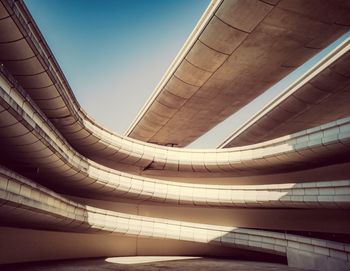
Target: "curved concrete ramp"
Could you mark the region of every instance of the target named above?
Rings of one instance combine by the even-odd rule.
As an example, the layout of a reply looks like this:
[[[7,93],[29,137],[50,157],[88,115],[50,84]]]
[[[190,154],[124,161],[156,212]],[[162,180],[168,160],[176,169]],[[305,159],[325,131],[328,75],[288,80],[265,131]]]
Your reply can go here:
[[[23,1],[0,0],[0,60],[0,69],[0,263],[7,263],[55,259],[132,255],[189,255],[234,256],[238,258],[285,262],[290,266],[321,270],[349,270],[350,220],[348,214],[350,203],[350,117],[336,119],[299,132],[256,144],[218,150],[187,150],[151,144],[115,134],[101,126],[88,116],[79,105],[55,59]],[[203,118],[193,130],[183,134],[187,139],[176,144],[185,144],[228,115],[241,107],[288,72],[301,64],[310,56],[324,47],[349,28],[349,4],[345,1],[288,1],[224,0],[212,2],[188,41],[145,108],[139,123],[143,137],[161,138],[185,116],[183,127],[191,124],[191,114],[201,117],[216,115],[212,120]],[[323,71],[348,74],[342,58],[346,56],[348,43],[342,49],[336,48],[315,76],[323,76]],[[142,124],[151,129],[144,133]]]
[[[300,265],[305,268],[309,265],[299,261],[320,262],[331,268],[339,267],[339,270],[347,270],[350,266],[349,245],[332,241],[328,241],[277,232],[247,229],[186,222],[140,216],[114,212],[87,206],[69,200],[49,190],[21,177],[14,179],[16,174],[12,174],[11,179],[2,183],[0,198],[2,203],[0,207],[0,216],[9,223],[18,223],[27,227],[53,229],[61,231],[96,232],[111,232],[119,234],[151,238],[171,239],[182,241],[187,241],[233,247],[285,256],[291,265]]]
[[[153,160],[148,169],[165,175],[183,174],[189,177],[194,176],[214,177],[227,175],[232,176],[247,172],[251,175],[265,173],[289,171],[294,169],[307,168],[344,161],[348,161],[349,134],[348,129],[350,125],[349,118],[340,120],[292,135],[259,144],[234,149],[214,150],[187,150],[167,148],[149,145],[145,148],[140,148],[137,142],[129,142],[125,140],[120,142],[125,150],[118,149],[116,156],[123,152],[131,165]],[[9,147],[13,150],[9,155],[16,160],[31,158],[26,163],[37,163],[33,167],[41,168],[41,171],[45,172],[45,168],[55,166],[54,172],[65,172],[69,170],[76,175],[81,171],[83,175],[104,174],[109,173],[120,176],[130,176],[108,168],[90,160],[76,151],[49,122],[20,86],[15,87],[7,82],[6,77],[1,81],[2,85],[0,89],[2,109],[1,115],[3,120],[2,137],[3,138],[2,147],[4,151]],[[48,157],[50,158],[53,165],[49,165]],[[28,143],[22,145],[23,141]]]
[[[23,171],[21,163],[36,170],[29,176],[35,176],[36,180],[64,192],[77,195],[82,194],[92,197],[120,198],[121,197],[172,203],[182,202],[182,204],[203,205],[243,206],[247,204],[260,207],[274,206],[279,207],[298,206],[306,208],[311,205],[327,207],[331,208],[346,205],[347,200],[340,194],[336,195],[334,188],[339,185],[340,193],[348,184],[346,183],[309,183],[305,185],[288,184],[264,186],[217,186],[176,183],[133,175],[110,169],[85,158],[74,150],[45,120],[44,116],[40,118],[35,106],[31,107],[21,94],[13,88],[5,87],[0,90],[1,95],[0,102],[3,109],[0,115],[3,125],[0,129],[0,134],[2,141],[0,145],[2,150],[12,150],[6,156],[12,160],[4,162]],[[294,155],[302,158],[298,162],[306,164],[308,160],[311,166],[317,164],[314,157],[329,163],[329,150],[334,151],[339,156],[347,157],[346,145],[349,140],[347,130],[350,125],[349,120],[345,119],[335,123],[282,140],[279,144],[275,141],[269,143],[267,148],[252,148],[236,152],[237,168],[250,169],[250,164],[256,169],[277,166],[279,157],[290,157]],[[215,164],[211,164],[210,157],[205,152],[201,158],[209,158],[206,160],[196,160],[207,169],[211,166],[220,170],[231,167],[229,152],[224,151],[211,153]],[[183,157],[177,156],[193,167],[197,161],[187,160]],[[328,188],[325,194],[319,190],[321,186],[332,187],[331,192]],[[290,197],[300,189],[302,190],[301,197]],[[315,197],[303,197],[309,193]],[[26,103],[26,107],[22,109],[20,105]],[[263,162],[259,166],[259,157]],[[330,196],[331,200],[321,195]],[[317,140],[309,141],[311,137]],[[310,156],[304,157],[304,152]],[[6,160],[3,154],[1,159]],[[290,146],[295,143],[295,147]],[[191,155],[191,151],[186,152]]]
[[[256,0],[224,1],[213,2],[154,94],[127,134],[135,138],[164,145],[168,144],[184,146],[241,108],[320,50],[328,45],[342,34],[349,30],[349,8],[344,2],[332,1],[312,2],[306,5],[301,1],[289,1],[269,2]],[[82,111],[59,66],[31,16],[22,1],[3,0],[1,8],[3,15],[1,29],[12,35],[3,35],[3,41],[0,45],[0,59],[54,124],[65,136],[69,142],[88,137],[89,133],[82,122],[90,119]],[[98,128],[98,124],[92,123]]]

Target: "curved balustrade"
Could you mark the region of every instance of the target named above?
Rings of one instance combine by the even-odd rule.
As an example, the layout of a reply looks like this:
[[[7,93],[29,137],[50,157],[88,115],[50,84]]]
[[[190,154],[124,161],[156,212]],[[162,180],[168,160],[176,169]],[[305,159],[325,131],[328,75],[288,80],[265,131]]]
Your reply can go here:
[[[347,151],[349,138],[349,117],[334,122],[288,136],[258,144],[242,147],[218,150],[194,150],[170,149],[159,151],[159,147],[149,146],[149,150],[137,148],[141,146],[123,141],[122,146],[128,146],[133,150],[127,158],[131,164],[139,161],[131,154],[140,153],[139,159],[150,159],[154,161],[153,170],[160,170],[164,175],[169,171],[208,175],[209,174],[228,174],[232,176],[247,171],[251,173],[265,173],[286,171],[296,168],[305,168],[330,163],[342,157],[348,159]],[[77,161],[82,160],[81,164],[86,164],[85,169],[90,164],[96,164],[78,154],[50,123],[44,114],[40,111],[23,90],[17,85],[11,85],[3,78],[2,82],[1,96],[3,100],[4,108],[11,106],[15,109],[10,112],[16,119],[21,118],[32,126],[30,130],[40,130],[39,134],[43,134],[50,143],[55,142],[57,150],[53,152],[61,153],[64,149],[62,156],[76,157]],[[332,158],[329,153],[338,154]],[[9,134],[10,129],[6,129],[5,134]],[[147,156],[153,154],[152,158]]]
[[[187,150],[163,147],[142,142],[115,134],[98,125],[93,119],[89,118],[78,104],[63,75],[35,24],[32,20],[28,12],[22,4],[11,1],[4,1],[8,10],[12,11],[11,17],[5,17],[6,22],[4,27],[17,33],[18,28],[22,31],[18,36],[24,36],[17,45],[12,44],[6,49],[14,54],[19,50],[28,57],[22,61],[19,55],[17,60],[4,62],[11,69],[22,70],[22,76],[17,74],[16,78],[18,79],[48,118],[72,146],[82,154],[99,163],[117,169],[138,172],[143,170],[152,171],[155,175],[159,174],[159,170],[166,171],[195,173],[202,172],[206,173],[217,172],[241,172],[241,163],[251,159],[261,160],[256,164],[269,164],[264,155],[257,156],[252,153],[254,148],[260,148],[263,146],[252,146],[236,149],[222,151],[218,150]],[[271,157],[274,152],[272,148],[262,151]],[[279,167],[291,163],[283,162],[278,159],[273,158],[274,162],[279,161]],[[293,148],[295,144],[284,144],[286,150]],[[239,159],[235,151],[242,150],[240,157]],[[269,143],[272,145],[281,144],[281,141]],[[249,167],[254,173],[254,165]],[[226,4],[226,8],[230,9],[230,5]],[[11,20],[16,22],[15,26]]]
[[[77,101],[53,55],[30,14],[22,1],[0,0],[0,59],[4,64],[0,64],[0,163],[8,166],[25,177],[0,165],[0,225],[51,231],[56,236],[70,232],[87,233],[115,233],[117,239],[123,235],[139,238],[152,238],[200,243],[204,246],[216,245],[256,251],[288,257],[288,264],[310,268],[310,262],[323,265],[330,270],[350,268],[350,248],[348,244],[259,229],[293,230],[325,237],[331,232],[338,234],[329,238],[333,240],[343,235],[347,237],[349,220],[344,215],[350,207],[350,180],[333,180],[334,167],[350,161],[350,118],[344,118],[290,135],[248,146],[217,150],[190,150],[154,145],[114,134],[98,124],[85,113]],[[297,1],[238,1],[219,0],[213,1],[144,109],[142,113],[160,123],[185,100],[189,107],[216,84],[226,99],[226,88],[235,85],[237,90],[227,102],[235,110],[246,104],[248,100],[310,57],[349,28],[348,19],[349,9],[340,2],[323,1],[316,15],[310,8],[315,4],[306,5]],[[270,183],[267,176],[262,183],[251,185],[218,185],[219,180],[239,176],[256,176],[318,168],[326,165],[333,165],[322,169],[326,176],[312,176],[312,183],[296,174],[276,174]],[[349,48],[349,39],[338,46],[295,84],[300,86],[344,57]],[[256,53],[256,48],[251,48],[250,44],[259,44],[266,57],[245,59],[245,63],[255,63],[240,71],[233,60]],[[252,82],[240,75],[255,74]],[[301,220],[307,216],[314,217],[313,223]],[[330,221],[320,227],[319,223],[324,217]],[[271,27],[279,27],[278,35],[271,31]],[[189,218],[188,210],[199,211]],[[223,103],[219,96],[212,101]],[[240,16],[248,11],[251,16]],[[254,229],[232,227],[237,225]],[[193,140],[184,133],[186,140]],[[282,180],[288,175],[288,183]],[[302,21],[305,29],[299,28]],[[224,220],[215,220],[210,215]],[[146,132],[141,138],[149,137]],[[115,211],[101,209],[107,207]],[[14,240],[24,238],[15,236]]]
[[[123,197],[141,200],[147,200],[198,205],[251,206],[266,207],[270,206],[285,207],[334,207],[347,206],[347,195],[338,194],[349,184],[340,182],[299,184],[292,184],[257,186],[238,186],[185,184],[148,178],[124,173],[105,167],[85,158],[74,150],[62,137],[31,104],[30,99],[24,97],[15,89],[5,85],[3,80],[4,88],[0,88],[1,119],[0,135],[2,149],[10,151],[5,156],[15,158],[14,167],[18,161],[24,162],[37,170],[34,177],[50,186],[54,186],[74,194],[83,194],[94,197]],[[258,148],[251,150],[239,150],[234,153],[243,168],[258,163],[259,154],[267,156],[267,150],[277,152],[271,157],[289,157],[294,154],[303,158],[300,162],[306,163],[305,158],[312,160],[312,165],[315,165],[314,156],[322,157],[323,152],[328,157],[329,151],[336,150],[337,156],[347,155],[346,149],[343,143],[348,144],[349,136],[350,119],[345,119],[308,131],[292,136],[288,139],[281,140],[284,148],[274,142],[267,147]],[[296,144],[294,149],[288,146],[292,143]],[[275,167],[276,163],[271,162],[268,166]],[[302,155],[311,152],[310,158]],[[280,153],[281,149],[290,151]],[[216,161],[220,161],[218,155]]]
[[[350,246],[347,244],[276,232],[195,223],[134,215],[104,210],[80,204],[67,199],[14,173],[2,168],[0,172],[1,183],[0,190],[0,217],[4,219],[9,223],[25,223],[32,228],[46,228],[61,231],[100,232],[108,232],[147,238],[173,239],[183,241],[188,241],[235,247],[280,255],[288,255],[291,251],[298,250],[298,253],[307,253],[306,257],[323,257],[327,260],[335,261],[345,267],[349,265],[350,257]]]

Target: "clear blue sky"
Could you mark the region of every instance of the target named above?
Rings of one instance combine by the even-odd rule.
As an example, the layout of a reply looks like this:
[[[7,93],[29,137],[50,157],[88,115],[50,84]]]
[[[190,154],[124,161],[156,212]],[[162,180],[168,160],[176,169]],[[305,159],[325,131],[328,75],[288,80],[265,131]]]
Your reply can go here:
[[[142,107],[155,88],[177,54],[210,2],[209,0],[74,0],[24,0],[59,63],[82,107],[95,119],[110,129],[123,134],[135,118]]]
[[[112,130],[121,133],[125,132],[157,85],[208,5],[211,0],[53,0],[24,0],[27,5],[65,74],[79,102],[88,113],[100,123]],[[196,148],[215,148],[238,127],[315,63],[349,34],[346,35],[267,91],[251,103],[204,135],[188,147]]]

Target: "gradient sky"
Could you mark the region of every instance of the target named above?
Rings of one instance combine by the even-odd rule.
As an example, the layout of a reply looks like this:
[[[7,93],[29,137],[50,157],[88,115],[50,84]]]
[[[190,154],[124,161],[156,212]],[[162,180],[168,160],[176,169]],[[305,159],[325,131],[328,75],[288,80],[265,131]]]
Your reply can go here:
[[[88,114],[110,129],[123,134],[135,118],[178,53],[209,3],[209,0],[103,0],[24,0],[68,80],[79,102]]]
[[[112,130],[119,133],[124,133],[131,124],[151,94],[174,59],[211,0],[73,0],[24,0],[27,5],[67,78],[79,102],[86,112],[100,123]],[[215,148],[235,130],[274,97],[350,34],[347,34],[256,99],[251,103],[188,146],[194,148]]]

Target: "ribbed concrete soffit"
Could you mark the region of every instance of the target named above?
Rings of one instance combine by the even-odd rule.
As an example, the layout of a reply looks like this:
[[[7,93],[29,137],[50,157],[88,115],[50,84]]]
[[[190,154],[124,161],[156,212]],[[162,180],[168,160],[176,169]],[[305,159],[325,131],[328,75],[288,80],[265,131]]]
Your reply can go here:
[[[275,98],[266,104],[264,108],[254,115],[218,147],[225,148],[248,145],[268,140],[293,133],[310,128],[345,117],[350,116],[350,106],[349,108],[350,96],[350,34],[339,46],[338,46],[318,62],[302,76],[283,91]]]
[[[75,237],[91,233],[113,234],[117,241],[126,236],[134,237],[132,246],[138,254],[139,239],[149,243],[152,238],[179,241],[178,254],[184,251],[182,246],[188,243],[266,253],[287,258],[289,265],[312,269],[314,264],[324,263],[326,270],[350,270],[350,244],[335,241],[335,234],[348,237],[350,233],[350,222],[347,215],[350,208],[350,177],[347,167],[350,163],[350,118],[335,114],[329,122],[323,120],[312,128],[259,143],[235,148],[193,150],[161,146],[114,134],[98,124],[81,109],[60,68],[32,18],[22,1],[0,0],[0,97],[0,226],[12,227],[19,242],[24,240],[18,228],[51,231],[44,238],[38,237],[32,247],[37,251],[47,248],[51,236],[69,232]],[[180,146],[185,145],[216,123],[244,105],[261,92],[338,37],[349,25],[349,4],[332,1],[279,1],[225,1],[213,1],[188,41],[130,131],[133,136],[163,144],[174,143]],[[344,98],[349,74],[347,49],[349,45],[347,40],[331,52],[301,83],[276,102],[285,111],[294,113],[284,103],[293,97],[309,103],[313,99],[321,100],[339,94],[332,101]],[[324,240],[292,234],[287,231],[297,231],[301,234],[327,235],[331,240]],[[43,260],[46,256],[29,253],[19,260]],[[97,255],[114,255],[115,251],[106,248],[103,242],[103,252]],[[5,256],[18,252],[6,247]],[[298,105],[293,99],[288,105],[292,108]],[[182,138],[175,132],[181,129],[185,132]],[[90,257],[83,248],[79,255]],[[248,184],[249,178],[261,178]],[[63,256],[49,254],[49,259]],[[347,112],[343,104],[338,110]],[[337,88],[330,91],[330,84]],[[223,179],[231,181],[222,184]]]
[[[185,146],[240,109],[318,52],[349,30],[350,9],[345,1],[292,1],[288,0],[276,1],[235,1],[225,0],[218,2],[214,2],[201,20],[158,86],[127,132],[130,137],[163,145]]]
[[[303,132],[254,145],[238,148],[218,150],[196,151],[166,148],[157,146],[139,145],[135,142],[121,141],[119,148],[114,148],[116,157],[123,155],[129,166],[147,163],[151,162],[148,170],[157,171],[170,176],[180,172],[192,176],[232,176],[244,173],[253,174],[280,172],[287,172],[294,169],[301,169],[310,168],[316,165],[324,165],[349,159],[347,154],[349,138],[348,128],[350,119],[345,118]],[[35,104],[19,85],[15,88],[2,77],[2,85],[0,89],[3,112],[0,113],[4,126],[1,130],[4,135],[1,145],[4,150],[11,149],[11,155],[16,159],[43,169],[49,166],[46,157],[51,157],[54,163],[63,167],[61,174],[71,165],[71,171],[84,176],[84,171],[89,177],[95,169],[103,175],[109,176],[109,172],[120,177],[122,173],[105,167],[87,158],[76,151],[48,120]],[[336,155],[330,159],[329,155],[330,151]],[[121,167],[125,162],[121,166],[115,163],[116,168]],[[19,155],[23,152],[27,153],[27,155]],[[327,145],[332,145],[331,151]],[[28,154],[32,158],[28,161]],[[7,126],[11,124],[11,130]],[[294,163],[289,162],[292,158]],[[23,141],[28,143],[23,145]],[[55,171],[60,171],[58,167]]]
[[[313,159],[294,151],[299,147],[298,142],[292,140],[288,137],[282,138],[259,145],[222,151],[218,150],[187,150],[158,146],[150,144],[112,133],[98,124],[83,111],[76,100],[61,70],[30,15],[22,2],[3,1],[1,7],[2,15],[0,27],[4,33],[11,33],[2,36],[3,41],[0,45],[0,58],[3,62],[6,69],[3,70],[7,79],[17,86],[17,91],[22,87],[26,90],[22,98],[25,102],[28,93],[35,103],[34,112],[41,112],[44,122],[53,124],[58,131],[54,133],[63,136],[65,144],[67,143],[81,154],[96,162],[115,169],[136,173],[147,172],[157,175],[184,174],[188,176],[212,174],[210,176],[230,174],[246,174],[289,170],[293,167],[309,167],[314,164]],[[300,163],[290,164],[286,158],[286,153],[300,157]],[[332,164],[332,159],[325,159],[316,155],[316,163],[323,164],[327,161]],[[277,168],[270,165],[272,159],[281,165]],[[259,162],[245,162],[254,156]],[[335,129],[336,136],[343,137],[343,131],[339,132]],[[19,83],[14,82],[11,75],[4,70],[8,70]],[[305,137],[302,132],[295,137]],[[320,125],[318,135],[324,128]],[[265,150],[263,152],[253,151],[253,149]],[[274,145],[280,144],[280,150]],[[326,149],[320,145],[316,148]],[[339,147],[341,153],[345,148]],[[313,144],[312,140],[307,144]],[[338,156],[343,158],[345,154]]]
[[[251,199],[254,206],[274,204],[281,206],[294,205],[293,199],[285,198],[287,202],[278,202],[285,194],[293,190],[294,184],[286,184],[286,186],[246,186],[204,185],[188,184],[165,181],[124,173],[99,164],[78,153],[62,136],[40,111],[24,90],[7,83],[5,77],[0,77],[2,84],[0,88],[0,139],[1,160],[11,167],[23,172],[48,186],[68,194],[85,195],[100,198],[123,198],[177,203],[180,199],[184,204],[243,206]],[[199,174],[206,177],[224,176],[228,174],[232,176],[246,172],[251,175],[256,174],[284,172],[349,161],[350,133],[350,118],[345,118],[305,131],[292,135],[263,143],[241,148],[218,150],[203,152],[192,152],[188,150],[170,150],[163,153],[157,150],[158,146],[149,149],[149,153],[141,153],[139,159],[152,154],[154,167],[160,166],[159,171],[166,175],[171,175],[180,171],[193,177]],[[267,203],[262,199],[256,199],[263,195],[268,195]],[[309,183],[311,189],[317,187],[316,182],[313,186]],[[315,205],[319,204],[318,199],[314,197]],[[244,200],[240,203],[235,201],[240,198]],[[137,155],[130,152],[130,157]],[[302,185],[297,187],[304,190]],[[334,206],[333,201],[330,206]]]

